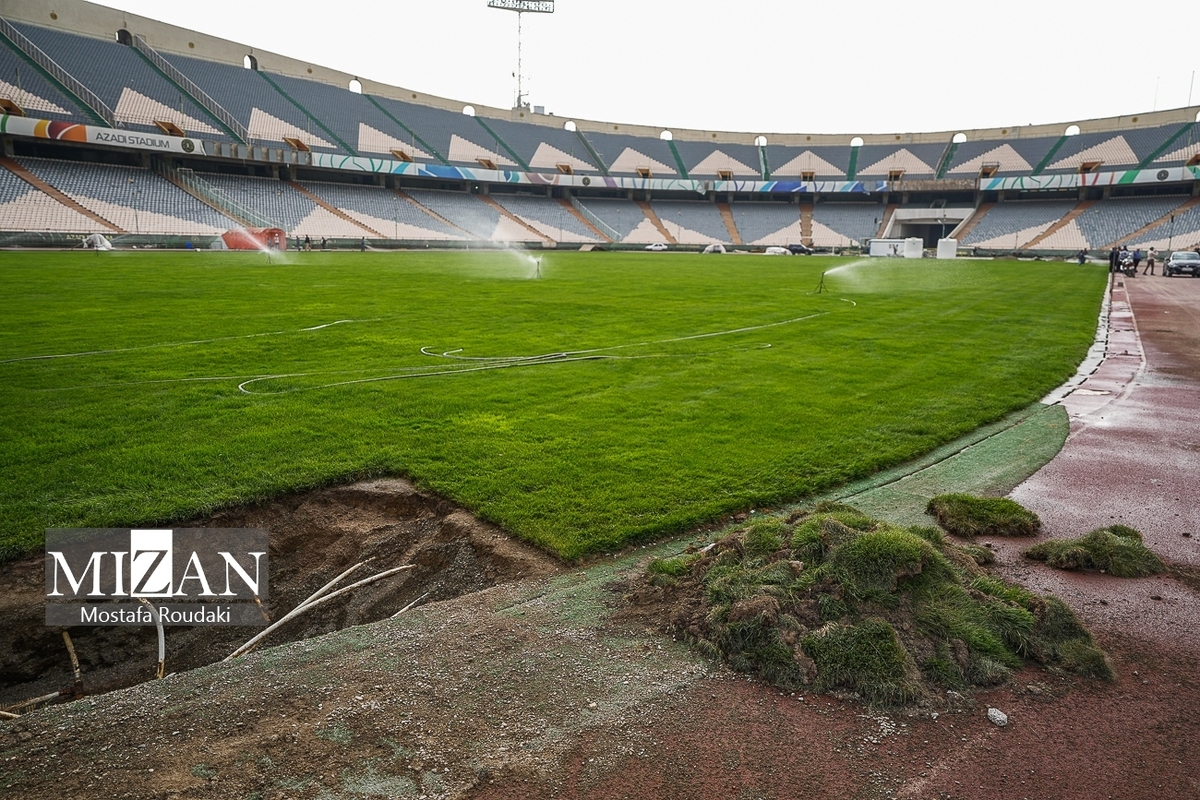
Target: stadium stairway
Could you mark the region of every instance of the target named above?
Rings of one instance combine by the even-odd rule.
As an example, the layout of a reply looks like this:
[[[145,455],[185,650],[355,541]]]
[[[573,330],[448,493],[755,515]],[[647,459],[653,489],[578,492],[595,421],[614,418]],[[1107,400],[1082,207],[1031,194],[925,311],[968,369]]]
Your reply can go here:
[[[1053,160],[1055,156],[1058,152],[1069,139],[1069,137],[1063,134],[1055,143],[1034,168],[1031,174],[1035,176],[1041,174]]]
[[[479,198],[503,216],[531,233],[538,239],[544,242],[555,242],[552,238],[538,231],[523,220],[510,212],[500,204],[488,195],[480,195]]]
[[[238,203],[216,191],[212,186],[189,170],[190,176],[186,176],[166,160],[155,158],[152,162],[152,168],[158,175],[193,197],[241,226],[249,228],[258,227],[267,228],[284,226]]]
[[[319,119],[314,115],[301,103],[284,89],[264,71],[255,70],[254,74],[258,75],[264,80],[282,97],[308,118],[346,152],[353,156],[358,156],[357,151],[351,147]]]
[[[899,206],[896,204],[890,204],[886,206],[885,211],[880,221],[880,224],[876,232],[876,238],[883,238],[886,234],[890,225],[892,217]]]
[[[667,229],[651,206],[649,202],[645,201],[635,201],[637,205],[659,233],[669,244],[678,244],[677,240]]]
[[[295,181],[281,181],[287,186],[300,193],[319,206],[334,215],[381,239],[389,238],[350,216],[341,210],[333,206]]]
[[[256,223],[247,218],[233,215],[230,210],[222,208],[215,204],[212,199],[206,196],[201,192],[181,179],[176,171],[168,166],[161,166],[156,164],[155,172],[169,182],[206,205],[245,227],[259,227]]]
[[[993,207],[995,203],[982,203],[975,211],[972,215],[962,222],[955,230],[951,232],[950,237],[962,242],[966,237],[987,214]]]
[[[14,52],[38,72],[67,98],[97,124],[113,128],[117,127],[114,112],[97,96],[77,79],[61,67],[42,50],[5,18],[0,17],[0,34],[11,46]]]
[[[1188,122],[1183,125],[1173,134],[1165,140],[1153,150],[1148,153],[1137,165],[1137,169],[1147,169],[1161,156],[1184,135],[1191,131],[1194,124],[1193,122]]]
[[[206,112],[215,125],[226,132],[231,138],[243,144],[251,144],[248,130],[231,114],[147,43],[143,36],[137,34],[132,37],[132,50],[180,92],[187,96]]]
[[[394,193],[401,198],[429,216],[447,226],[453,230],[458,231],[468,240],[473,240],[479,237],[453,223],[419,202],[414,198],[401,190],[397,189],[393,189]]]
[[[127,232],[89,209],[81,205],[65,194],[44,181],[11,158],[7,157],[0,157],[0,165],[35,188],[54,199],[54,200],[91,219],[108,231],[114,233],[122,234]]]
[[[955,154],[959,147],[959,143],[952,141],[947,144],[947,145],[941,156],[935,169],[935,178],[940,180],[944,178],[949,167],[953,160]]]
[[[1169,222],[1171,218],[1184,213],[1200,204],[1200,197],[1192,197],[1188,201],[1159,218],[1147,224],[1138,230],[1108,244],[1104,247],[1118,247],[1136,241],[1152,230]]]
[[[812,247],[813,237],[813,205],[810,203],[800,205],[801,223],[801,234],[803,243],[808,246]]]
[[[1034,248],[1038,244],[1068,225],[1098,201],[1081,201],[1069,212],[1040,235],[1031,240],[1030,242],[1018,245],[1019,249],[1027,249]]]
[[[609,242],[615,241],[614,239],[602,231],[582,214],[567,198],[559,198],[558,201],[573,217],[593,233],[602,241]]]
[[[722,219],[734,245],[745,245],[736,226],[735,220],[731,209],[728,203],[716,203]]]
[[[577,137],[589,154],[591,159],[600,171],[603,176],[609,177],[610,175],[608,168],[591,143],[586,137],[583,131],[577,129],[575,132]]]

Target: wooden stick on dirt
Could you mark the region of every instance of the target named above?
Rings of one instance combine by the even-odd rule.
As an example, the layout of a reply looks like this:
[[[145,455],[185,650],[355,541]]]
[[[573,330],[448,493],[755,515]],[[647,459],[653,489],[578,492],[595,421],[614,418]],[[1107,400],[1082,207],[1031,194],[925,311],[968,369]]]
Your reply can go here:
[[[275,630],[297,616],[311,609],[357,588],[371,583],[402,571],[413,569],[415,565],[406,565],[388,570],[357,582],[315,600],[311,599],[298,606],[278,621],[265,629],[228,656],[222,661],[229,661],[248,652]]]
[[[269,624],[271,622],[270,618],[263,605],[260,598],[256,594],[254,598],[257,605],[261,615],[265,621]]]
[[[299,609],[321,597],[343,579],[361,567],[373,560],[374,556],[351,566],[299,604],[295,607]]]
[[[428,592],[414,600],[392,615],[391,619],[398,617],[412,608],[428,597],[432,593]]]
[[[39,697],[8,706],[7,709],[21,709],[57,699],[63,696],[63,692],[59,691]]]
[[[148,607],[156,623],[158,639],[158,661],[156,674],[158,679],[162,679],[165,671],[165,638],[164,631],[161,619],[157,613],[155,608],[149,601],[144,598],[138,598],[140,602]]]
[[[21,715],[5,711],[0,711],[0,718],[7,719],[19,719]]]
[[[68,631],[64,628],[62,635],[69,654],[74,674],[74,689],[77,696],[82,696],[82,682],[80,665],[70,636]]]

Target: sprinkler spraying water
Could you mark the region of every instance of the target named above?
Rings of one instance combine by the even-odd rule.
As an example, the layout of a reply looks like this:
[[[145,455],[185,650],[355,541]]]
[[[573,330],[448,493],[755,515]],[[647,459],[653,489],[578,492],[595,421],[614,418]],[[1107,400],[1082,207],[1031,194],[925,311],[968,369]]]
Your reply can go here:
[[[821,294],[824,292],[825,284],[825,277],[826,273],[824,270],[821,274],[820,282],[816,290],[816,294]]]
[[[541,264],[541,260],[540,258],[534,259],[535,263],[535,273],[534,278],[539,279],[542,277],[540,268]]]

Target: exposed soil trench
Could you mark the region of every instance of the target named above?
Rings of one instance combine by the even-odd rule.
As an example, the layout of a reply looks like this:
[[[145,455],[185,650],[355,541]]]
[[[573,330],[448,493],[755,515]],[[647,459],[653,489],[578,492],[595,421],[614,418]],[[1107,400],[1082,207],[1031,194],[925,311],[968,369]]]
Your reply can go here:
[[[276,645],[386,618],[427,593],[426,602],[445,600],[519,578],[545,576],[565,569],[559,562],[445,500],[424,492],[402,479],[379,479],[285,497],[268,503],[225,510],[172,527],[266,528],[270,535],[271,587],[267,611],[275,620],[347,568],[369,557],[374,559],[342,585],[392,567],[413,563],[416,568],[359,588],[295,619],[271,634],[265,645]],[[0,568],[0,707],[70,687],[74,678],[60,631],[44,625],[44,557],[38,554]],[[154,627],[74,627],[69,630],[81,664],[84,692],[91,695],[135,684],[155,677],[158,639]],[[241,627],[170,627],[166,629],[166,672],[181,672],[222,659],[260,630]]]

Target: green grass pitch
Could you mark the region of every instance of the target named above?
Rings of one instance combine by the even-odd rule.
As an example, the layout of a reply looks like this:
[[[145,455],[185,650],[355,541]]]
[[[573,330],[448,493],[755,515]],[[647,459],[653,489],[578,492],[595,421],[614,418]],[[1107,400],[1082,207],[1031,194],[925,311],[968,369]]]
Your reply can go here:
[[[8,558],[39,546],[46,527],[121,526],[179,519],[217,506],[373,474],[404,474],[567,559],[680,530],[733,509],[794,500],[900,462],[1036,400],[1071,375],[1092,340],[1106,275],[1093,267],[989,261],[914,262],[632,253],[546,253],[537,280],[526,256],[509,252],[292,254],[269,265],[262,253],[4,253],[0,262],[0,551]],[[823,269],[826,292],[815,294]]]

